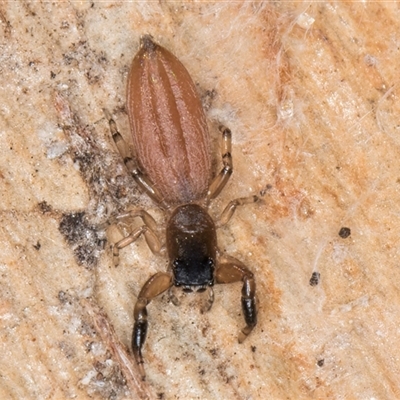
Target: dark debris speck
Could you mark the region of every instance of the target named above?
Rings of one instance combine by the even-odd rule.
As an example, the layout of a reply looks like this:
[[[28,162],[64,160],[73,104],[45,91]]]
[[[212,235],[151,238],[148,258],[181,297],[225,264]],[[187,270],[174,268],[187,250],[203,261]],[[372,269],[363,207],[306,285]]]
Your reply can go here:
[[[311,286],[315,286],[319,284],[320,278],[320,273],[318,272],[313,272],[311,277],[309,281],[309,283]]]
[[[39,202],[38,205],[39,210],[44,214],[49,213],[52,211],[52,207],[45,201],[41,201],[43,202]]]
[[[266,193],[272,189],[274,187],[270,184],[267,184],[260,192],[260,196],[262,197],[266,195]]]
[[[346,227],[342,227],[339,232],[340,233],[338,233],[340,237],[344,239],[348,238],[351,234],[351,232],[350,228]]]
[[[60,232],[62,233],[69,245],[73,248],[76,259],[79,264],[91,269],[96,265],[100,249],[99,245],[100,241],[96,228],[88,222],[84,212],[79,212],[77,213],[64,214],[61,220],[59,227]]]

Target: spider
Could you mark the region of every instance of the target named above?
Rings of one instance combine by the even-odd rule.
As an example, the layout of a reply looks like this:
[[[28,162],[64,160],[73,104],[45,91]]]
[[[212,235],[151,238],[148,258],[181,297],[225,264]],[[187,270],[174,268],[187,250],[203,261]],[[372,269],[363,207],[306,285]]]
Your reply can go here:
[[[141,47],[133,60],[128,79],[127,98],[127,109],[135,150],[135,158],[131,157],[129,147],[120,134],[113,119],[108,118],[112,136],[128,170],[139,187],[162,209],[168,214],[165,242],[156,235],[157,225],[152,216],[144,210],[132,211],[115,218],[114,223],[123,218],[142,218],[143,224],[113,245],[114,264],[118,265],[119,251],[143,235],[152,252],[156,254],[167,253],[169,264],[167,272],[158,272],[147,280],[140,291],[134,309],[134,325],[132,337],[132,350],[141,375],[145,379],[142,351],[148,329],[147,306],[156,297],[174,287],[181,288],[185,292],[208,292],[208,299],[204,308],[209,311],[214,299],[212,288],[214,284],[242,282],[241,303],[246,326],[239,333],[239,343],[243,342],[257,324],[257,314],[255,296],[255,282],[252,272],[240,261],[232,257],[219,257],[215,223],[207,211],[210,201],[218,196],[228,181],[233,171],[231,152],[231,131],[223,126],[219,128],[222,134],[222,169],[210,183],[211,169],[211,155],[206,119],[192,79],[182,63],[170,52],[154,42],[150,34],[141,37]],[[258,195],[233,200],[226,206],[217,224],[221,226],[228,222],[238,206],[258,201]],[[177,298],[172,295],[172,301],[177,304]]]

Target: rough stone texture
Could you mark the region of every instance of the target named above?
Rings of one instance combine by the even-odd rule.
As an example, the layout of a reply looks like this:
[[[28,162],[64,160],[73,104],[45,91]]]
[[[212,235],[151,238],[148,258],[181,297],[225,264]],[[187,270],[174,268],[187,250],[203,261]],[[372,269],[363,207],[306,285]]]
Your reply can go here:
[[[93,2],[48,3],[5,2],[0,5],[0,193],[0,398],[30,399],[107,398],[221,399],[400,398],[400,336],[398,220],[400,212],[399,59],[400,12],[396,3],[295,3]],[[142,239],[121,251],[121,264],[115,269],[109,251],[102,251],[102,235],[94,228],[106,220],[107,213],[122,211],[129,206],[146,208],[162,223],[163,215],[140,193],[126,174],[111,141],[103,109],[111,111],[126,139],[130,135],[124,108],[127,71],[143,33],[148,33],[179,57],[190,72],[207,107],[212,135],[216,170],[218,166],[218,122],[231,127],[233,134],[234,173],[230,183],[210,211],[217,216],[229,199],[261,192],[264,201],[238,210],[231,223],[218,231],[221,250],[243,260],[256,274],[259,305],[259,325],[244,344],[237,344],[237,335],[242,323],[239,284],[215,287],[215,304],[209,313],[201,315],[193,296],[180,307],[173,306],[164,295],[149,306],[150,330],[144,352],[148,381],[138,382],[137,371],[128,354],[135,297],[149,275],[165,267],[165,261],[153,256]],[[345,238],[338,234],[342,227],[350,227],[351,235]]]

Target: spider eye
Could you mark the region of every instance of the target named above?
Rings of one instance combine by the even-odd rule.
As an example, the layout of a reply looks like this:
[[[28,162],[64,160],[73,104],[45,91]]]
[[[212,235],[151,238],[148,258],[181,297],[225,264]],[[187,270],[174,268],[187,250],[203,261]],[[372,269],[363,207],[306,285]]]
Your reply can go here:
[[[175,259],[172,263],[173,268],[175,269],[179,268],[182,264],[182,261],[179,259]]]
[[[214,260],[211,258],[207,258],[206,263],[207,266],[211,268],[212,267],[214,266]]]

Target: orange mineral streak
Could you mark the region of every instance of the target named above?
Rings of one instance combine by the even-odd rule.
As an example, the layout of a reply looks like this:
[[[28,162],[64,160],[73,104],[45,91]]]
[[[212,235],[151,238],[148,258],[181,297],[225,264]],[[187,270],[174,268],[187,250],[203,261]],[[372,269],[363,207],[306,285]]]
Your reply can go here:
[[[207,123],[195,86],[187,70],[175,56],[162,47],[154,43],[148,35],[142,39],[142,47],[133,60],[128,80],[127,97],[127,107],[137,161],[141,170],[145,173],[160,192],[165,202],[170,205],[175,205],[199,200],[205,197],[209,185],[211,172],[211,161]]]

